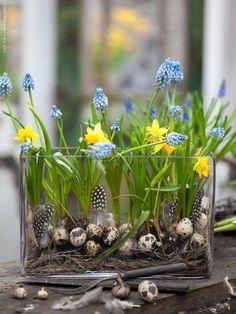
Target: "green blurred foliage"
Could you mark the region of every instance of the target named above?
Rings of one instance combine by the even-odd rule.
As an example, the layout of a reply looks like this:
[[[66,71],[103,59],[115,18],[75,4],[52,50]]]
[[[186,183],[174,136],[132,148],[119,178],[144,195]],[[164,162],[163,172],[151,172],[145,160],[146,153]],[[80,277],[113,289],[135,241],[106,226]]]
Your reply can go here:
[[[194,0],[189,2],[189,23],[190,27],[189,32],[189,78],[187,86],[188,90],[194,90],[201,91],[202,66],[202,59],[203,37],[203,18],[204,0]]]
[[[78,53],[79,43],[79,17],[80,13],[79,6],[79,1],[75,0],[59,0],[58,27],[58,67],[57,71],[58,79],[57,85],[58,95],[58,104],[63,112],[63,117],[65,133],[68,140],[68,144],[73,146],[78,135],[79,129],[78,125],[80,96],[79,81],[79,57]]]

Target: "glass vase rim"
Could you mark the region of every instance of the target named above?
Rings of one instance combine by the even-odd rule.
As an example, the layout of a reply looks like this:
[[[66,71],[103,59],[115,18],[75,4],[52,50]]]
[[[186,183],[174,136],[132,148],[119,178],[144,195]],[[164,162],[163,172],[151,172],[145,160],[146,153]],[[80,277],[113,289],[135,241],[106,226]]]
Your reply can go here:
[[[122,157],[127,158],[146,158],[171,159],[179,159],[183,158],[192,159],[203,158],[207,158],[207,157],[212,159],[215,160],[215,154],[211,152],[207,155],[198,155],[200,154],[191,155],[185,156],[187,155],[161,155],[151,154],[141,155],[135,154],[136,152],[132,153],[134,154],[128,154],[122,155]],[[54,156],[55,153],[61,153],[65,152],[65,154],[63,154],[63,157],[67,157],[86,158],[90,158],[80,153],[75,155],[74,156],[72,152],[77,150],[79,148],[77,147],[70,147],[66,148],[56,147],[52,147],[52,153],[47,155],[43,154],[40,156],[29,156],[23,153],[20,153],[20,157],[19,155],[20,160],[26,160],[31,158],[50,157]],[[119,155],[120,151],[116,156],[112,155],[108,158],[112,157],[116,158],[121,156]],[[67,154],[66,150],[70,150],[68,151],[72,154]],[[116,147],[116,149],[120,149],[120,147]],[[131,147],[126,147],[127,150]]]

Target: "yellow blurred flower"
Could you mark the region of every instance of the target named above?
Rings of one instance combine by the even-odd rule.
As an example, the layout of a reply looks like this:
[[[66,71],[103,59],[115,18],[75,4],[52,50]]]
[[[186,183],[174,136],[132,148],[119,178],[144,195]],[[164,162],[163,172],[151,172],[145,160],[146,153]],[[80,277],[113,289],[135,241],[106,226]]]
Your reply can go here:
[[[115,8],[112,13],[112,19],[116,22],[134,31],[143,33],[148,31],[150,27],[150,24],[148,20],[139,13],[136,9],[130,8],[125,8],[119,7],[121,8]]]
[[[36,145],[37,141],[37,138],[39,138],[39,134],[33,131],[33,129],[32,125],[26,125],[25,128],[20,129],[18,132],[18,136],[14,138],[16,140],[22,143],[27,143],[27,141],[29,141],[34,145]]]
[[[85,139],[88,145],[93,144],[100,142],[110,143],[109,139],[108,139],[106,134],[102,131],[101,127],[101,123],[97,123],[93,130],[92,129],[88,127],[87,130],[87,134],[85,134]]]
[[[121,49],[128,50],[130,47],[131,46],[129,37],[126,31],[121,28],[116,26],[112,26],[109,30],[108,35],[108,43],[109,49],[113,52],[119,49]]]
[[[193,168],[194,172],[195,170],[201,179],[203,175],[205,177],[207,178],[209,174],[209,157],[199,157],[197,162],[195,164]]]

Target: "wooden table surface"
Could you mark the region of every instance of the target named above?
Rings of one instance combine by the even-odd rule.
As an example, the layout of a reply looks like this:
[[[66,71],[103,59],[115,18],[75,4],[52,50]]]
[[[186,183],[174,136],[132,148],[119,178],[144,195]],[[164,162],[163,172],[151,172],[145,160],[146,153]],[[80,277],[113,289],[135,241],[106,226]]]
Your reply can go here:
[[[218,302],[222,302],[226,300],[228,296],[227,290],[224,286],[224,278],[228,276],[232,284],[236,286],[236,235],[216,235],[214,243],[215,250],[213,271],[210,279],[195,280],[186,280],[191,288],[189,293],[185,294],[168,294],[160,293],[158,301],[156,305],[144,304],[139,298],[136,292],[132,292],[130,298],[135,304],[142,304],[142,308],[136,308],[126,312],[132,314],[151,313],[156,313],[167,314],[178,313],[178,311],[187,311],[196,309],[206,305],[211,305]],[[18,300],[13,298],[11,293],[14,286],[20,279],[18,263],[9,263],[0,265],[0,314],[19,313],[21,308],[28,304],[33,304],[35,308],[24,313],[41,314],[62,313],[51,308],[53,303],[57,300],[64,296],[49,290],[49,299],[45,301],[35,299],[37,292],[41,287],[37,285],[24,285],[29,293],[27,299],[23,300]],[[103,304],[98,304],[74,311],[68,313],[94,314],[96,311],[102,314],[106,312]]]

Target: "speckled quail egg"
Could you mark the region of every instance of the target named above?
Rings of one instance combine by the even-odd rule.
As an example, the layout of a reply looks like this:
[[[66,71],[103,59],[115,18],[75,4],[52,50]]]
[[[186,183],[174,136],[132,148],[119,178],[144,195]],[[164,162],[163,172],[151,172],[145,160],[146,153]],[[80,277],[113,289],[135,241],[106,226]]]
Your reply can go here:
[[[120,234],[117,228],[115,227],[109,227],[105,229],[103,236],[103,242],[107,245],[109,246],[117,240],[119,239],[120,235]]]
[[[75,228],[70,232],[70,241],[73,246],[77,247],[81,247],[86,242],[87,238],[86,231],[83,229],[79,227]]]
[[[102,228],[98,225],[93,223],[90,223],[87,227],[86,229],[87,235],[89,239],[100,239],[102,236],[103,232]]]
[[[99,252],[101,248],[100,244],[92,240],[90,240],[85,243],[85,248],[84,246],[86,254],[91,257],[96,256]]]
[[[120,255],[127,256],[131,256],[133,253],[135,248],[136,250],[137,246],[137,243],[135,239],[131,238],[132,239],[129,239],[120,247],[118,251]]]
[[[156,285],[153,281],[147,280],[145,280],[141,282],[138,287],[138,291],[141,298],[146,301],[151,303],[155,303],[157,301],[158,295],[158,289]]]
[[[200,234],[195,232],[192,236],[190,242],[190,246],[194,249],[198,249],[203,246],[205,242],[204,237]]]
[[[120,225],[118,230],[119,230],[120,235],[122,236],[126,234],[132,229],[132,225],[127,223],[123,223],[125,224]]]
[[[61,246],[66,244],[69,240],[69,234],[67,230],[63,227],[58,227],[54,228],[52,233],[53,235],[53,241],[57,246]]]
[[[192,223],[188,218],[184,218],[177,224],[176,231],[180,239],[183,240],[187,239],[188,237],[192,235],[193,231],[193,228]]]
[[[149,233],[140,237],[138,242],[138,246],[141,251],[153,251],[155,248],[157,244],[157,240],[155,236],[152,234]]]

